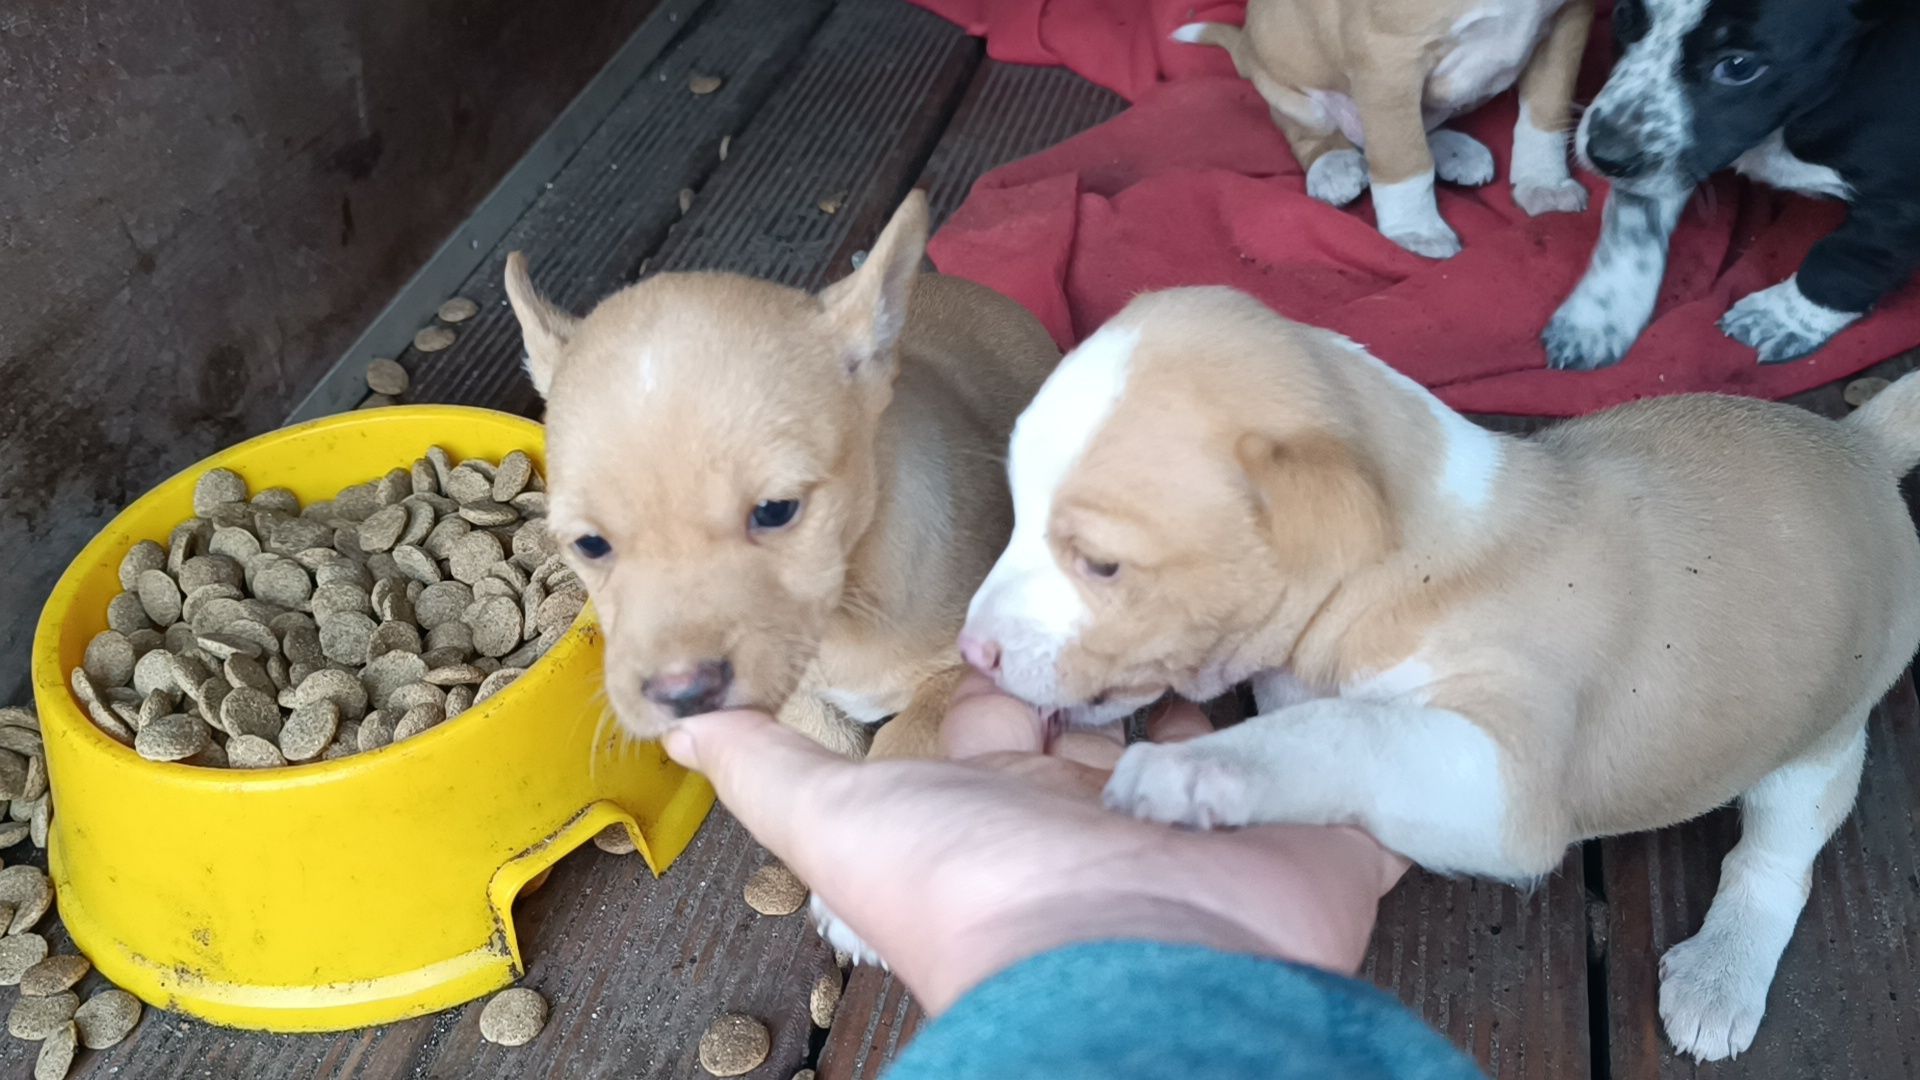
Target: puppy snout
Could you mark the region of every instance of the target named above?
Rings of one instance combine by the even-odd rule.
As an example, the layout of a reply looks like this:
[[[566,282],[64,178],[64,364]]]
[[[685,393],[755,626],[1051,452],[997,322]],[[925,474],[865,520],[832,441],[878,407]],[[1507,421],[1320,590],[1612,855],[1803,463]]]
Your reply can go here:
[[[982,674],[992,676],[999,671],[1001,656],[1001,648],[996,641],[962,633],[959,641],[960,649],[963,657],[969,665]]]
[[[727,693],[733,682],[733,669],[730,661],[719,659],[672,665],[642,680],[642,692],[647,699],[681,718],[714,711],[722,707]]]
[[[1588,159],[1601,174],[1613,179],[1630,179],[1645,173],[1652,162],[1637,129],[1610,116],[1596,115],[1588,120],[1584,150]]]

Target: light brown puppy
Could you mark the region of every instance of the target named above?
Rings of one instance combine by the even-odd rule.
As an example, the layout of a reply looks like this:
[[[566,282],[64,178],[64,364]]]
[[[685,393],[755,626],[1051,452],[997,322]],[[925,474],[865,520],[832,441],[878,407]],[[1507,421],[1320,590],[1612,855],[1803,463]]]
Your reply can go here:
[[[1230,51],[1237,69],[1260,93],[1307,175],[1308,194],[1337,206],[1354,200],[1370,185],[1382,234],[1415,254],[1446,259],[1461,250],[1457,236],[1438,214],[1434,178],[1476,187],[1493,179],[1495,162],[1487,149],[1469,136],[1440,126],[1520,82],[1521,107],[1510,166],[1515,200],[1528,214],[1585,209],[1587,195],[1571,176],[1566,152],[1573,88],[1593,17],[1593,0],[1249,0],[1245,28],[1195,22],[1176,30],[1175,40],[1220,46]]]
[[[1909,376],[1839,423],[1781,404],[1703,394],[1651,400],[1563,424],[1527,441],[1481,430],[1341,336],[1286,321],[1231,290],[1196,288],[1141,297],[1068,356],[1016,425],[1009,465],[1017,518],[1010,545],[974,600],[962,648],[1009,691],[1048,707],[1126,709],[1167,689],[1200,700],[1252,678],[1263,715],[1187,745],[1131,747],[1107,787],[1108,804],[1144,817],[1205,827],[1265,822],[1356,823],[1427,868],[1525,882],[1551,872],[1576,841],[1684,822],[1738,797],[1744,826],[1702,930],[1663,958],[1660,1009],[1675,1045],[1702,1058],[1728,1057],[1752,1043],[1773,974],[1808,892],[1812,860],[1852,805],[1864,756],[1866,716],[1920,646],[1920,547],[1897,483],[1920,459],[1920,378]]]
[[[854,756],[866,750],[868,727],[893,715],[875,740],[874,753],[931,754],[959,664],[952,647],[967,601],[1006,537],[1011,518],[1000,460],[1011,421],[1058,360],[1058,351],[1035,318],[1006,298],[963,280],[919,273],[928,229],[926,199],[916,191],[898,210],[860,269],[817,295],[746,277],[712,273],[661,273],[621,290],[578,319],[537,294],[522,256],[509,257],[506,288],[523,330],[532,381],[547,400],[550,524],[589,589],[606,634],[606,693],[626,731],[641,739],[658,737],[678,717],[720,708],[763,707],[823,743]]]

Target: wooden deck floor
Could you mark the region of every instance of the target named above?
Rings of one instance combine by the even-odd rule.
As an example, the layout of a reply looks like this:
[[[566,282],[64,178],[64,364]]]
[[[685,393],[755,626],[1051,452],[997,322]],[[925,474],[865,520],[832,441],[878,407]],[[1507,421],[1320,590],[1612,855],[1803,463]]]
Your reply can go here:
[[[955,28],[898,0],[705,0],[676,39],[460,292],[482,305],[451,351],[402,358],[415,375],[413,398],[533,412],[534,396],[518,370],[519,336],[498,285],[505,250],[528,250],[542,284],[560,303],[581,307],[649,269],[726,268],[811,287],[845,271],[907,189],[927,186],[940,216],[951,212],[978,174],[1112,116],[1123,103],[1065,72],[1001,66]],[[1920,1074],[1920,1025],[1908,1021],[1920,996],[1920,707],[1906,679],[1876,715],[1862,807],[1820,861],[1812,903],[1784,963],[1757,1046],[1737,1061],[1700,1069],[1671,1057],[1658,1025],[1655,984],[1658,953],[1698,925],[1734,828],[1726,814],[1660,834],[1586,845],[1534,892],[1414,874],[1388,898],[1364,976],[1391,990],[1500,1078],[1894,1077]],[[476,1005],[406,1024],[336,1036],[282,1037],[237,1033],[154,1014],[119,1048],[84,1055],[73,1075],[89,1078],[331,1078],[698,1077],[697,1036],[720,1011],[751,1012],[773,1028],[773,1056],[752,1076],[783,1080],[811,1065],[827,1080],[875,1077],[920,1021],[904,990],[877,972],[858,971],[829,1034],[808,1023],[807,988],[833,961],[800,917],[761,918],[741,902],[744,879],[768,857],[724,811],[716,810],[692,848],[662,880],[650,880],[637,860],[586,849],[569,857],[517,916],[531,965],[525,982],[551,999],[553,1019],[534,1045],[507,1051],[480,1041]],[[26,1075],[32,1047],[0,1039],[0,1075]],[[720,91],[696,97],[685,86],[693,73],[722,76]],[[1825,412],[1843,408],[1834,389],[1808,396]]]

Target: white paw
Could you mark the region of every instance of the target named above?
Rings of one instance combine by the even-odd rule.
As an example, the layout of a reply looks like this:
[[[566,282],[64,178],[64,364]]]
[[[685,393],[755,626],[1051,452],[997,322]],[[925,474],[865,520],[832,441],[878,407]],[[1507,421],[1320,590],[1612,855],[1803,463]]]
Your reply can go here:
[[[1401,229],[1383,230],[1384,234],[1397,245],[1410,252],[1431,259],[1448,259],[1458,254],[1463,248],[1456,233],[1442,221],[1436,219],[1416,229]]]
[[[1475,139],[1461,132],[1443,128],[1431,132],[1428,137],[1429,145],[1435,164],[1435,175],[1441,180],[1466,186],[1481,186],[1491,181],[1496,173],[1494,159],[1488,148]]]
[[[809,900],[809,915],[818,933],[835,950],[850,955],[856,964],[872,965],[886,968],[886,963],[862,938],[828,908],[816,894]]]
[[[1516,180],[1513,187],[1513,196],[1517,205],[1531,217],[1553,212],[1576,213],[1584,211],[1588,205],[1588,192],[1577,180],[1567,178],[1545,183],[1528,182]]]
[[[1662,1021],[1676,1050],[1704,1062],[1737,1056],[1751,1045],[1765,1010],[1767,992],[1772,978],[1772,965],[1759,962],[1741,941],[1704,932],[1671,948],[1661,959],[1659,1005]]]
[[[1119,761],[1102,795],[1107,808],[1143,819],[1204,829],[1248,824],[1253,814],[1249,778],[1244,767],[1227,755],[1197,744],[1163,745],[1140,743],[1128,749]]]
[[[1342,149],[1325,153],[1308,168],[1306,175],[1306,190],[1311,197],[1335,206],[1345,206],[1359,197],[1368,185],[1368,170],[1364,157],[1358,150]]]
[[[1755,349],[1760,363],[1769,364],[1795,360],[1814,352],[1859,316],[1822,307],[1807,299],[1798,287],[1796,277],[1748,295],[1733,305],[1720,321],[1720,327],[1727,336]]]
[[[1638,328],[1623,324],[1611,314],[1608,305],[1589,300],[1576,292],[1556,313],[1543,334],[1543,342],[1547,350],[1549,367],[1560,370],[1589,371],[1614,366],[1624,357],[1638,336]]]

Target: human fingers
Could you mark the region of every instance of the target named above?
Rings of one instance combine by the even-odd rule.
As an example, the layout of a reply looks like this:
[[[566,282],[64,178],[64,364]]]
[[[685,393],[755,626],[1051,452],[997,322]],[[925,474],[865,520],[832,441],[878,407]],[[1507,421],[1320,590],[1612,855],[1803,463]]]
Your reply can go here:
[[[730,711],[693,717],[676,724],[663,739],[663,748],[678,764],[705,774],[726,807],[768,848],[795,867],[803,841],[834,825],[831,807],[819,797],[830,780],[846,776],[855,765],[760,712]]]

